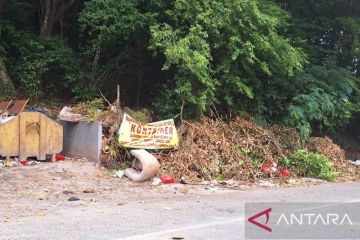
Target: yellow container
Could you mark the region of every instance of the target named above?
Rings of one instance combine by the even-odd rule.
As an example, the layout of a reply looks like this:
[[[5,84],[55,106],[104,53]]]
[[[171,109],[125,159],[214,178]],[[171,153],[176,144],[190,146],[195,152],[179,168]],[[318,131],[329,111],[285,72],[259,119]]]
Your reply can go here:
[[[0,156],[5,157],[9,160],[12,157],[19,157],[19,161],[31,157],[35,157],[39,160],[45,160],[47,155],[52,155],[53,158],[63,150],[63,127],[43,114],[35,112],[24,112],[10,120],[0,124]]]

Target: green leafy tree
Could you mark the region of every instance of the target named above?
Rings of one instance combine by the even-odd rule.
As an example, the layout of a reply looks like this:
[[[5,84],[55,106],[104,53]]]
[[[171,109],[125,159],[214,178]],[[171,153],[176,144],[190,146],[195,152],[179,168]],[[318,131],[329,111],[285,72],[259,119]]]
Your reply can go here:
[[[253,0],[209,1],[181,0],[173,2],[173,7],[167,11],[165,20],[152,27],[152,39],[150,47],[165,56],[166,60],[163,69],[171,73],[167,87],[174,88],[174,92],[171,96],[186,105],[191,109],[195,106],[198,114],[203,114],[207,107],[215,103],[223,106],[229,112],[239,112],[243,110],[248,110],[252,107],[250,103],[247,107],[243,104],[255,96],[261,87],[263,80],[278,76],[287,77],[292,75],[296,69],[301,69],[306,60],[301,50],[292,46],[290,40],[279,34],[286,25],[287,14],[270,1]]]
[[[150,57],[147,50],[149,35],[150,37],[149,27],[154,21],[155,13],[152,13],[153,1],[148,1],[128,0],[124,1],[110,0],[93,0],[85,2],[85,9],[81,12],[79,20],[80,28],[84,45],[82,51],[86,59],[93,59],[89,62],[88,81],[93,87],[106,88],[115,84],[122,83],[119,78],[129,80],[124,85],[129,86],[125,89],[130,89],[136,93],[136,105],[140,104],[141,85],[144,86],[143,78],[147,69],[146,63]],[[113,93],[112,86],[108,90]],[[135,83],[127,84],[131,81],[135,81]]]
[[[323,0],[319,1],[303,0],[277,0],[278,3],[285,9],[291,12],[292,16],[291,22],[291,26],[288,33],[295,38],[306,40],[300,45],[305,49],[309,56],[312,63],[319,65],[324,63],[328,57],[337,56],[339,67],[344,67],[351,66],[356,75],[360,77],[360,67],[359,63],[360,45],[359,41],[360,37],[360,33],[359,29],[360,23],[360,2],[351,0]]]
[[[37,23],[33,21],[36,15],[36,11],[34,11],[34,2],[23,0],[5,0],[2,6],[0,15],[1,33],[1,41],[0,46],[4,54],[9,71],[13,80],[14,84],[22,95],[26,95],[32,97],[52,97],[56,95],[64,95],[64,90],[66,86],[68,78],[76,69],[75,58],[72,49],[67,46],[67,43],[56,36],[44,38],[39,37],[37,31]]]
[[[90,100],[97,97],[99,88],[110,100],[115,96],[114,86],[120,83],[123,104],[133,107],[152,106],[157,116],[166,115],[172,117],[180,112],[186,117],[196,117],[213,112],[224,117],[247,114],[264,124],[281,122],[297,127],[305,136],[311,133],[320,133],[328,129],[335,129],[345,124],[358,109],[358,95],[360,20],[360,5],[358,1],[348,0],[275,0],[202,0],[86,0],[81,1],[63,0],[1,0],[0,5],[0,70],[3,77],[0,82],[3,91],[4,79],[16,88],[20,94],[35,97],[61,97],[79,100]]]
[[[310,135],[312,128],[318,131],[329,129],[333,130],[340,126],[344,125],[351,117],[353,112],[358,110],[358,96],[357,81],[349,69],[336,67],[336,64],[330,62],[325,66],[313,66],[307,69],[306,72],[300,72],[295,75],[293,88],[297,92],[292,99],[288,109],[289,113],[288,117],[286,121],[290,124],[298,127],[302,134],[306,136]]]
[[[35,35],[31,33],[23,31],[13,31],[9,29],[7,37],[14,39],[7,47],[8,51],[12,53],[12,55],[8,57],[8,63],[18,81],[19,87],[23,89],[25,93],[31,97],[53,96],[66,86],[66,81],[64,81],[76,68],[74,60],[74,55],[71,49],[66,46],[59,38],[50,37],[45,39],[39,38]]]

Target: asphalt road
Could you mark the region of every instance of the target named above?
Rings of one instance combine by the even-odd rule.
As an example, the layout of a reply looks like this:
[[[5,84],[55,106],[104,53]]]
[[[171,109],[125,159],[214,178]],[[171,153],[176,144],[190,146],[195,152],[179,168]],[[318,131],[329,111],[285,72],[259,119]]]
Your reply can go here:
[[[360,202],[360,183],[345,183],[341,184],[325,184],[309,187],[286,188],[277,190],[231,191],[224,191],[219,193],[186,195],[168,194],[161,196],[150,195],[129,201],[117,202],[113,198],[90,204],[81,201],[75,202],[70,202],[60,206],[44,215],[29,217],[23,217],[0,222],[0,239],[49,239],[53,240],[86,239],[100,240],[105,239],[137,239],[146,240],[154,239],[158,240],[165,239],[210,239],[244,239],[244,202],[294,202],[298,201],[311,202]],[[2,205],[1,208],[7,207]]]

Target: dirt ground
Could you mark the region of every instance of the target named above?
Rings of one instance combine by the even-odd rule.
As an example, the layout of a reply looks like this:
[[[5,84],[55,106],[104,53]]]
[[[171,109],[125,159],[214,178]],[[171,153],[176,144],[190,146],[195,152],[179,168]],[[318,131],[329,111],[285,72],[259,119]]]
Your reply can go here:
[[[79,205],[95,205],[105,201],[112,201],[116,205],[121,205],[133,201],[148,201],[149,199],[166,198],[171,198],[174,194],[185,195],[191,197],[201,194],[211,193],[217,191],[228,191],[228,189],[221,187],[213,188],[210,184],[206,185],[189,185],[177,184],[153,186],[150,181],[142,183],[136,183],[132,182],[126,178],[119,178],[112,176],[108,170],[85,160],[70,160],[68,159],[63,162],[51,163],[47,162],[38,164],[34,166],[26,166],[4,167],[0,169],[0,195],[2,206],[0,210],[0,222],[14,221],[16,218],[20,218],[36,216],[40,217],[59,208],[63,208],[70,209]],[[80,199],[79,201],[68,201],[72,197]]]
[[[0,222],[12,222],[22,218],[31,217],[42,217],[47,214],[54,213],[62,209],[68,211],[79,206],[92,205],[95,207],[102,202],[107,202],[111,201],[114,205],[121,205],[131,202],[139,202],[156,201],[156,199],[170,199],[174,196],[183,196],[187,198],[194,198],[203,195],[222,192],[235,191],[249,191],[255,188],[278,188],[308,184],[312,185],[321,183],[324,181],[311,179],[290,179],[287,184],[279,184],[264,180],[260,180],[255,184],[251,186],[240,183],[242,182],[231,181],[220,183],[208,182],[204,182],[200,184],[175,184],[154,186],[150,181],[142,183],[136,183],[132,182],[126,178],[119,178],[115,177],[106,169],[95,164],[82,159],[67,159],[63,162],[52,163],[48,162],[39,163],[33,166],[24,166],[4,167],[0,169],[0,196],[2,204],[0,211]],[[78,201],[69,201],[70,197],[78,198]]]

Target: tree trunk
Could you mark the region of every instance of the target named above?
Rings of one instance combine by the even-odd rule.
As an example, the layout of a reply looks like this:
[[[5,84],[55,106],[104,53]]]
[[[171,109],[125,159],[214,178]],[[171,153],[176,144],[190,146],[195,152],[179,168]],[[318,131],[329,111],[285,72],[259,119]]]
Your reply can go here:
[[[11,80],[6,68],[5,64],[2,58],[0,56],[0,84],[5,84],[11,82]]]
[[[143,72],[142,66],[143,62],[142,58],[143,58],[142,54],[142,50],[140,46],[141,46],[139,43],[137,50],[137,94],[136,103],[138,108],[140,106],[140,102],[141,86],[142,82]]]
[[[137,83],[137,94],[136,103],[138,108],[140,105],[140,97],[141,85],[142,79],[141,64],[142,63],[138,62]]]
[[[43,3],[42,7],[42,11],[43,13],[40,30],[40,36],[45,37],[49,35],[49,22],[50,14],[51,4],[51,0],[45,0],[41,2]]]
[[[53,31],[55,24],[60,21],[63,17],[66,10],[70,8],[73,4],[75,0],[40,0],[38,10],[39,10],[40,30],[40,36],[42,37],[46,37],[51,35]]]
[[[94,66],[98,66],[100,60],[101,54],[101,43],[99,42],[96,47],[95,54],[93,61]]]
[[[64,24],[63,15],[60,19],[60,32],[61,40],[64,40]]]
[[[13,88],[13,85],[11,79],[9,75],[5,64],[1,56],[0,57],[0,90],[1,90],[6,87],[7,88]]]

